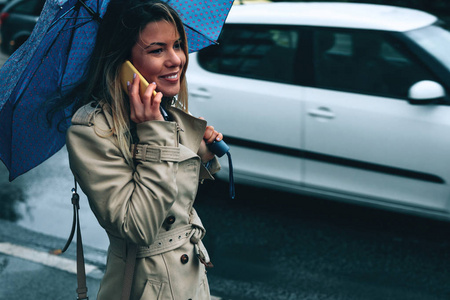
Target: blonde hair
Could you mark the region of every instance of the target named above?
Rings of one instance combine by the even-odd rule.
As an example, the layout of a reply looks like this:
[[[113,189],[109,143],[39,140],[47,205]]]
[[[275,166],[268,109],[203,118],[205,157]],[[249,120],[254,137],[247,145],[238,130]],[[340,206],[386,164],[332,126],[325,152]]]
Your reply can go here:
[[[117,138],[117,144],[128,164],[134,167],[131,150],[131,145],[133,141],[130,124],[130,111],[129,100],[120,83],[120,66],[131,57],[131,49],[138,40],[141,32],[148,23],[164,20],[175,26],[180,36],[186,57],[186,61],[180,77],[180,90],[173,104],[184,111],[188,112],[188,101],[187,84],[185,75],[188,62],[188,50],[186,34],[182,22],[176,12],[167,4],[161,1],[121,0],[111,0],[106,13],[99,28],[96,45],[93,54],[93,63],[88,74],[86,95],[90,102],[93,98],[98,102],[103,100],[111,111],[113,123],[109,133],[98,134],[102,136],[113,135]]]

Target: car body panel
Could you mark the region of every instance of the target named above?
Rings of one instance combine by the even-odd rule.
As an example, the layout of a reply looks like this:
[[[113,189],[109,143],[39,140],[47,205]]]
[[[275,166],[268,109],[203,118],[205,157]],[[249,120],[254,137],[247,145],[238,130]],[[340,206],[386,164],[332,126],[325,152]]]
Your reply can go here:
[[[233,148],[233,152],[241,151],[242,155],[234,155],[234,170],[237,177],[239,173],[267,178],[273,180],[287,181],[297,184],[301,184],[301,165],[302,160],[294,157],[288,157],[276,151],[264,150],[271,145],[276,145],[289,149],[302,149],[300,127],[302,110],[298,98],[299,89],[290,85],[281,85],[277,83],[266,82],[262,86],[258,80],[227,76],[227,85],[223,86],[219,75],[206,71],[197,66],[193,65],[190,70],[189,81],[189,93],[190,111],[195,115],[203,117],[207,120],[214,120],[213,124],[221,124],[220,130],[225,131],[229,137],[248,136],[246,143],[254,143],[257,150],[250,150],[246,147]],[[233,114],[222,114],[232,106]],[[279,122],[271,122],[275,116],[281,116]],[[259,164],[255,167],[256,161],[263,161],[267,164]],[[195,52],[190,58],[196,60]],[[253,120],[250,122],[243,122],[243,120]],[[242,102],[244,98],[246,102],[244,106]],[[233,93],[229,93],[231,86]],[[240,157],[246,158],[240,161]],[[202,83],[197,86],[196,82]]]
[[[190,109],[194,115],[203,117],[219,131],[223,133],[232,154],[236,182],[241,183],[368,205],[450,220],[450,158],[447,154],[450,148],[450,130],[449,65],[445,55],[446,43],[450,49],[450,33],[434,25],[436,17],[414,10],[386,6],[328,3],[256,4],[239,9],[232,8],[217,46],[212,46],[190,56],[191,60],[187,73]],[[424,99],[409,99],[411,87],[423,80],[446,95],[441,98],[426,99],[426,91],[414,92]],[[226,158],[220,158],[224,170],[216,176],[228,180],[228,164]],[[266,77],[253,71],[267,64]],[[427,39],[427,33],[443,35]],[[393,19],[408,21],[399,26]],[[442,50],[432,46],[439,42]],[[337,12],[330,15],[326,11]]]
[[[322,188],[326,188],[386,199],[429,208],[443,210],[447,209],[450,192],[448,179],[450,179],[450,156],[445,155],[450,147],[450,139],[442,139],[450,130],[450,107],[437,105],[430,106],[412,105],[406,101],[317,89],[312,88],[307,90],[305,108],[307,115],[304,126],[305,142],[304,150],[316,154],[316,159],[305,159],[305,184]],[[332,119],[325,119],[309,113],[319,108],[325,108],[334,115]]]

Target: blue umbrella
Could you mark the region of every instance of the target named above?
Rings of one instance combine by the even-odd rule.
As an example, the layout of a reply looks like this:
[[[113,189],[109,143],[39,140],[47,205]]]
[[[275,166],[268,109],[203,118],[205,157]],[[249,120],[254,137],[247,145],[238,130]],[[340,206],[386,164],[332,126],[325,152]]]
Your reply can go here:
[[[99,22],[106,11],[109,0],[47,0],[37,24],[29,40],[11,56],[0,70],[0,158],[9,170],[9,180],[12,180],[43,162],[63,147],[65,143],[65,131],[70,125],[70,108],[52,116],[52,124],[59,125],[47,126],[47,111],[42,109],[42,103],[52,98],[56,99],[71,92],[75,84],[84,76],[95,41]],[[184,23],[188,39],[189,52],[195,52],[216,42],[234,0],[169,0],[168,3],[178,12]]]
[[[168,2],[178,13],[184,25],[187,37],[190,54],[213,44],[217,44],[217,40],[221,32],[224,23],[233,4],[233,0],[169,0]]]
[[[61,124],[59,129],[57,125],[50,128],[47,124],[47,112],[41,109],[41,105],[51,97],[69,92],[73,84],[79,81],[86,66],[95,41],[96,33],[100,16],[106,9],[107,2],[74,0],[70,0],[59,6],[55,1],[48,1],[45,6],[31,38],[14,54],[10,58],[1,69],[1,77],[16,81],[9,82],[5,94],[10,96],[6,99],[2,99],[0,115],[0,157],[10,171],[10,181],[41,163],[59,150],[65,143],[65,130],[69,124],[63,111],[53,117],[53,124]],[[27,62],[23,62],[21,66],[17,66],[14,62],[26,52],[32,52]]]

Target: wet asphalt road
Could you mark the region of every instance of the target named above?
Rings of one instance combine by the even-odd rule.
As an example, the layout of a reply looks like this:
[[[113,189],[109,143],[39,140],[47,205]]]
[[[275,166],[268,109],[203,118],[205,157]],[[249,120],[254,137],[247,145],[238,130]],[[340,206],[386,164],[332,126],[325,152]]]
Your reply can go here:
[[[240,300],[317,300],[353,300],[419,300],[450,299],[450,243],[448,239],[450,227],[448,223],[313,198],[237,185],[237,196],[235,200],[228,199],[227,184],[218,181],[201,184],[198,198],[195,206],[207,230],[205,242],[215,267],[208,272],[212,294],[223,299]],[[71,220],[71,207],[66,198],[52,198],[52,194],[58,194],[62,187],[71,185],[71,177],[65,177],[64,162],[65,153],[63,151],[47,162],[12,183],[5,182],[5,171],[0,168],[0,212],[5,213],[3,217],[16,219],[16,224],[57,237],[62,232],[67,237]],[[104,257],[98,255],[93,259],[91,254],[104,243],[96,236],[101,230],[95,221],[90,220],[90,212],[83,199],[81,212],[83,235],[86,248],[96,247],[87,252],[87,261],[103,269]],[[48,243],[40,244],[42,238],[21,237],[21,229],[14,233],[12,225],[7,235],[0,234],[0,242],[11,242],[33,247],[48,247]],[[4,278],[14,278],[14,285],[25,287],[31,278],[27,268],[17,265],[13,273]],[[53,282],[44,283],[40,291],[55,287]],[[51,247],[61,247],[63,239],[57,238]],[[74,284],[73,279],[67,280],[70,284]],[[91,289],[93,298],[95,291]]]
[[[222,182],[210,182],[200,186],[199,196],[195,206],[207,230],[205,241],[215,267],[208,271],[212,293],[225,299],[240,300],[339,300],[439,300],[450,299],[450,223],[438,221],[290,194],[237,185],[237,197],[234,201],[227,198],[227,185]],[[58,153],[55,157],[11,184],[7,182],[4,168],[0,170],[0,216],[24,227],[61,238],[66,237],[70,228],[71,208],[68,197],[72,183],[65,153]],[[88,246],[105,249],[107,243],[106,238],[84,202],[81,213],[84,239]]]
[[[209,272],[211,284],[216,294],[235,300],[265,299],[270,300],[278,299],[377,300],[413,300],[450,299],[450,223],[377,210],[369,208],[242,186],[237,187],[237,200],[227,200],[227,185],[219,182],[202,186],[196,207],[208,231],[206,242],[216,267]]]

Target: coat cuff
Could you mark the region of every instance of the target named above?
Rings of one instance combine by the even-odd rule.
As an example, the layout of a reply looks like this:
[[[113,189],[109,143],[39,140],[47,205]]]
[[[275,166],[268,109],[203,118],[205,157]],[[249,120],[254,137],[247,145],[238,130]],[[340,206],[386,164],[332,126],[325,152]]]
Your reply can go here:
[[[217,173],[220,169],[221,167],[217,157],[214,157],[209,163],[209,168],[206,168],[202,163],[201,166],[200,171],[200,175],[199,180],[208,179],[214,180],[214,177],[211,175]]]

